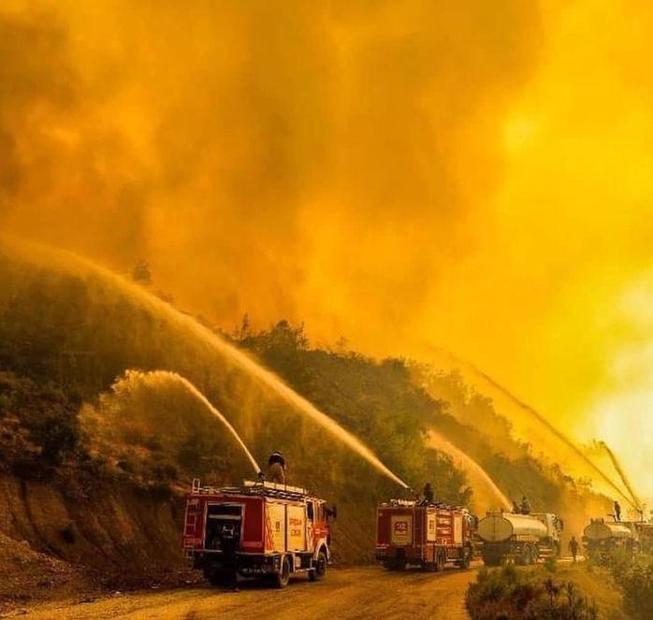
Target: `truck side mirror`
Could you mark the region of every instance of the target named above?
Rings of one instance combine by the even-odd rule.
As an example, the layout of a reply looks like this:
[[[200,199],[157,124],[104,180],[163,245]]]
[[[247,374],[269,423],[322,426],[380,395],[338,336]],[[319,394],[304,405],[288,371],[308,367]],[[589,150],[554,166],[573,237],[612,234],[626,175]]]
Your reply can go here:
[[[337,507],[338,506],[334,505],[330,508],[326,508],[326,512],[327,516],[335,520],[337,517]]]

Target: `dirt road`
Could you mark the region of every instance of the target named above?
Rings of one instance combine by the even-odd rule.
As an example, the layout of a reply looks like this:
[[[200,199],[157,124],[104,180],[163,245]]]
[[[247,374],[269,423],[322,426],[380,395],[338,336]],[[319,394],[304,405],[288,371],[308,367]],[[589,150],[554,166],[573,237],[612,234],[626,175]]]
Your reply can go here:
[[[352,618],[444,618],[448,619],[467,618],[464,608],[464,597],[467,586],[475,578],[476,570],[449,570],[437,574],[408,571],[401,573],[391,573],[376,567],[359,567],[347,569],[332,569],[324,581],[312,583],[305,579],[296,579],[284,590],[269,589],[255,584],[243,584],[239,592],[203,587],[157,592],[138,592],[111,596],[90,602],[51,603],[18,611],[22,617],[45,619],[92,619],[117,618],[144,619],[176,619],[193,620],[223,618],[258,618],[293,619],[307,617],[315,619]]]

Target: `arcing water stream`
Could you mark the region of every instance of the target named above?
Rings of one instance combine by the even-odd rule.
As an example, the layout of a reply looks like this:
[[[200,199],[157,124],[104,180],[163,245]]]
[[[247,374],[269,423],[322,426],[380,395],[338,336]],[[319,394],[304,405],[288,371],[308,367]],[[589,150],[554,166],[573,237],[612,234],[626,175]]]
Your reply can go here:
[[[615,454],[604,441],[600,441],[599,444],[604,449],[611,461],[614,467],[628,491],[636,505],[635,508],[639,511],[642,509],[641,502],[634,490],[632,485]]]
[[[448,455],[453,459],[455,464],[461,468],[467,475],[469,479],[474,485],[475,496],[477,497],[483,494],[485,500],[484,505],[488,508],[492,507],[493,503],[507,510],[512,510],[512,505],[508,498],[504,495],[490,476],[478,463],[436,431],[432,429],[428,433],[429,439],[429,443],[438,450]]]
[[[623,498],[636,509],[640,507],[606,474],[590,459],[583,452],[574,442],[552,424],[541,414],[536,410],[516,397],[508,390],[494,381],[491,377],[477,369],[477,372],[494,387],[500,391],[514,402],[521,408],[532,416],[551,433],[576,456]]]
[[[140,286],[125,280],[109,270],[73,253],[63,250],[56,250],[35,244],[22,242],[18,243],[4,239],[5,246],[9,247],[26,262],[58,268],[66,272],[78,275],[86,273],[91,273],[114,286],[124,294],[152,312],[160,318],[192,334],[228,359],[295,409],[314,421],[349,448],[363,458],[377,470],[404,488],[409,489],[408,485],[382,463],[374,453],[357,438],[289,387],[272,372],[262,367],[247,355],[199,323],[192,317],[183,313],[151,294]]]
[[[493,391],[506,399],[523,411],[558,442],[564,446],[599,478],[620,496],[624,498],[634,509],[639,510],[638,501],[633,499],[599,467],[569,438],[549,421],[545,416],[529,405],[518,398],[507,389],[473,364],[461,359],[450,353],[437,349],[433,349],[433,354],[439,357],[443,354],[450,359],[453,365],[461,371],[466,370],[465,374],[470,375],[470,382],[480,379]],[[635,498],[630,488],[629,493]]]
[[[162,386],[178,385],[187,391],[196,399],[214,416],[220,421],[234,438],[244,452],[255,471],[257,476],[261,470],[255,459],[235,429],[219,410],[213,406],[203,393],[199,390],[188,380],[175,372],[169,371],[151,371],[145,372],[134,370],[128,370],[126,373],[126,380],[131,380],[136,379],[153,388],[156,389]]]

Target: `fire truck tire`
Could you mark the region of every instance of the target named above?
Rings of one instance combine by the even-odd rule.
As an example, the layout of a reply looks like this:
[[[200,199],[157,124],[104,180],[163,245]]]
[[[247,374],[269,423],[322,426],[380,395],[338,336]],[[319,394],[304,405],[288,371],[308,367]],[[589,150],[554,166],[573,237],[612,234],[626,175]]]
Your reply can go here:
[[[463,559],[459,562],[458,566],[461,568],[466,569],[470,568],[473,551],[471,547],[467,546],[463,550]]]
[[[406,567],[406,561],[402,559],[391,559],[384,562],[383,564],[386,569],[392,571],[403,571]]]
[[[503,555],[496,553],[483,553],[483,561],[486,566],[490,566],[492,567],[501,565],[503,560]]]
[[[532,547],[532,564],[536,564],[540,558],[540,550],[538,545],[534,544]]]
[[[205,577],[212,586],[227,586],[236,582],[235,574],[231,571],[223,569],[205,569],[204,572]]]
[[[317,581],[322,579],[325,577],[327,570],[327,558],[325,553],[322,549],[318,554],[317,560],[315,561],[315,565],[313,569],[309,571],[309,579],[312,581]]]
[[[277,588],[284,588],[288,585],[290,577],[290,561],[288,556],[283,556],[281,563],[281,568],[280,572],[275,575],[274,583]]]
[[[531,565],[535,563],[535,559],[534,550],[533,548],[530,544],[527,548],[526,563],[527,565]]]
[[[446,556],[444,550],[439,550],[436,554],[434,569],[435,572],[439,572],[443,570],[446,562]]]
[[[515,559],[515,564],[519,566],[524,566],[529,564],[530,552],[528,545],[524,545],[521,549],[519,555]]]
[[[532,545],[526,544],[523,548],[517,563],[521,565],[527,566],[535,563],[536,558],[536,554],[535,550]]]

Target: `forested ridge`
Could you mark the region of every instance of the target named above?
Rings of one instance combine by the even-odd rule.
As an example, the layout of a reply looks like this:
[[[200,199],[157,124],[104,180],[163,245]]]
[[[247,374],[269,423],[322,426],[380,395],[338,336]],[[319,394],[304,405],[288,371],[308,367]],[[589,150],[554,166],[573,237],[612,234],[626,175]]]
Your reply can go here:
[[[589,486],[567,477],[559,467],[544,464],[512,436],[510,424],[494,407],[493,401],[466,384],[459,374],[402,358],[374,359],[339,344],[332,347],[314,346],[305,327],[282,320],[265,329],[253,329],[247,322],[228,333],[202,319],[178,314],[168,296],[162,302],[149,284],[127,286],[84,264],[66,268],[26,262],[9,255],[0,255],[0,275],[6,285],[0,292],[0,440],[3,446],[0,466],[7,475],[60,487],[90,502],[105,482],[119,484],[171,503],[196,475],[213,484],[233,483],[253,475],[246,458],[216,420],[178,384],[149,382],[147,371],[169,370],[189,380],[231,421],[261,464],[272,450],[281,450],[288,458],[290,482],[306,486],[339,505],[336,552],[344,560],[359,561],[371,558],[375,504],[404,491],[254,378],[209,341],[213,333],[257,359],[299,393],[365,443],[389,468],[418,491],[426,481],[431,481],[441,502],[473,505],[478,491],[455,461],[429,443],[429,432],[435,429],[482,466],[510,498],[528,494],[537,509],[562,512],[595,499]]]

